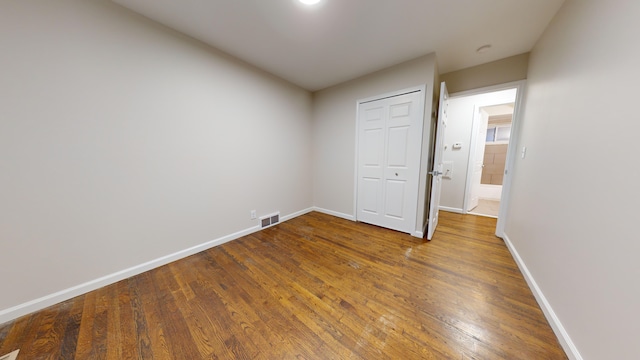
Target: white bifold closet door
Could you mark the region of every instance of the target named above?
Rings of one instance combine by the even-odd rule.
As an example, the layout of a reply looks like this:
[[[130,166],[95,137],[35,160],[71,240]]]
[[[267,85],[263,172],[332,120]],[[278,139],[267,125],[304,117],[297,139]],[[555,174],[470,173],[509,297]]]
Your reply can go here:
[[[423,123],[424,92],[419,90],[409,93],[360,103],[358,109],[357,190],[356,202],[357,210],[357,220],[368,223],[404,232],[415,233],[418,202],[418,191]]]

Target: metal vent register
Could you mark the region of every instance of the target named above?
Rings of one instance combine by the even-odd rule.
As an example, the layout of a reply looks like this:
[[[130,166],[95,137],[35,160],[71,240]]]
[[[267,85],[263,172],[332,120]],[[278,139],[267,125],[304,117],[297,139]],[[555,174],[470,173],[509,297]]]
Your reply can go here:
[[[261,227],[264,228],[275,224],[279,222],[279,213],[274,214],[263,217],[260,218],[261,223]]]

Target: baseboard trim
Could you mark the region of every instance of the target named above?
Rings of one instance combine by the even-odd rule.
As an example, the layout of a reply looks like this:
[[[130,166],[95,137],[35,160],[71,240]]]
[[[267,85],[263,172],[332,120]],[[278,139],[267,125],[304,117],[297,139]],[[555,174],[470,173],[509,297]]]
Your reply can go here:
[[[26,302],[4,310],[0,310],[0,325],[23,316],[59,303],[89,292],[125,279],[198,253],[261,230],[260,226],[254,226],[249,228],[170,254],[102,277]],[[315,208],[309,208],[281,217],[281,222],[286,221],[313,211]]]
[[[351,215],[322,208],[318,207],[313,207],[312,211],[315,211],[326,214],[352,221],[356,221],[355,215]],[[424,237],[424,230],[425,232],[424,228],[423,231],[415,231],[409,234],[415,237],[422,238]],[[426,225],[425,228],[426,230]]]
[[[443,206],[439,206],[439,210],[445,211],[447,212],[451,212],[455,213],[464,214],[464,212],[462,209],[449,207]]]
[[[427,220],[423,225],[421,229],[422,230],[417,230],[411,235],[418,238],[424,238],[426,233],[427,233],[427,228],[429,221]]]
[[[347,220],[354,221],[356,220],[354,215],[351,215],[330,210],[318,207],[313,207],[313,211],[315,211],[326,214],[342,218]]]
[[[312,207],[309,208],[305,209],[295,212],[291,214],[287,215],[281,217],[281,221],[286,221],[297,217],[311,212],[315,209]]]
[[[508,235],[504,232],[504,241],[512,255],[537,301],[550,324],[560,343],[569,358],[573,360],[584,360],[573,342],[541,290],[511,241]]]

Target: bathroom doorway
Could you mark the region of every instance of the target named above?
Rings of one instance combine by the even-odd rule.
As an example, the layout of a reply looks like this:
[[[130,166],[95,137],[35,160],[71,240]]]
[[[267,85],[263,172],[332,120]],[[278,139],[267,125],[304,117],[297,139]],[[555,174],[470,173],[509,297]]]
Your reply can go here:
[[[468,214],[497,217],[496,235],[503,236],[504,222],[508,213],[508,200],[511,178],[509,173],[516,156],[518,117],[524,85],[524,81],[510,83],[451,94],[449,105],[449,119],[445,141],[443,161],[443,180],[440,210]]]
[[[473,182],[469,188],[470,191],[467,212],[472,214],[497,218],[499,211],[510,136],[515,102],[479,107],[477,113],[478,127],[475,140],[476,146],[471,149],[470,158],[474,165],[474,172],[469,180]]]

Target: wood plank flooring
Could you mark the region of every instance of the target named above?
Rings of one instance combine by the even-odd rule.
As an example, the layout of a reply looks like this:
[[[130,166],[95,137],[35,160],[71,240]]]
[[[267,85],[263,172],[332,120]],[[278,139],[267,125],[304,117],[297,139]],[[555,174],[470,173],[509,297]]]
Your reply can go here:
[[[262,231],[103,288],[0,326],[0,356],[20,348],[19,359],[567,359],[563,351],[502,240],[494,236],[495,219],[442,212],[438,231],[430,242],[393,231],[313,212]]]

